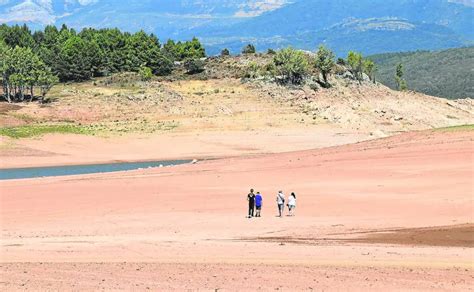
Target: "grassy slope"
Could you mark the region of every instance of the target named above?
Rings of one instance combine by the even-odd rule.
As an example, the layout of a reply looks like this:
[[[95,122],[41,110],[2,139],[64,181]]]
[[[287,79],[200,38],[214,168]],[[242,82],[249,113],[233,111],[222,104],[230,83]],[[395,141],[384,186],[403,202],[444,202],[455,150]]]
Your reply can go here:
[[[453,99],[457,98],[474,97],[474,88],[472,83],[474,79],[474,72],[472,69],[474,62],[474,46],[454,49],[432,52],[424,51],[401,53],[381,54],[368,57],[375,61],[378,67],[378,78],[380,82],[392,88],[396,87],[394,76],[396,65],[402,63],[405,69],[405,78],[410,89],[425,93],[431,95]]]

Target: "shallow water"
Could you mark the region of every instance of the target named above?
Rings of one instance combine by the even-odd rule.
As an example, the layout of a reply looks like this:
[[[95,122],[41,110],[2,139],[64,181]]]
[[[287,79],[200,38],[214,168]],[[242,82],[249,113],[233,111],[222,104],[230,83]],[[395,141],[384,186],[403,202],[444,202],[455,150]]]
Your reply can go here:
[[[61,176],[86,174],[103,173],[132,170],[154,167],[177,165],[183,164],[192,162],[190,160],[172,160],[168,161],[137,162],[112,163],[102,164],[78,165],[59,166],[45,167],[21,168],[9,169],[0,169],[0,180],[20,179],[44,177]]]

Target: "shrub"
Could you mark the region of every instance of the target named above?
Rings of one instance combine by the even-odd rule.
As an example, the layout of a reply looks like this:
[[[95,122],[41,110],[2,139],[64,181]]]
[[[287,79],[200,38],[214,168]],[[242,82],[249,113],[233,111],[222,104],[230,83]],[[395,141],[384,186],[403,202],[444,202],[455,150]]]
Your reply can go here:
[[[263,72],[266,76],[270,76],[273,77],[277,75],[277,72],[275,64],[272,62],[267,64],[263,67]]]
[[[142,81],[147,81],[151,80],[151,79],[153,75],[152,71],[149,67],[141,66],[139,70],[139,74]]]
[[[260,69],[257,63],[253,62],[251,62],[247,67],[244,74],[244,78],[247,78],[254,79],[260,76]]]
[[[308,75],[308,69],[309,65],[306,57],[302,51],[298,51],[292,48],[288,48],[281,50],[275,55],[273,60],[276,68],[276,71],[280,78],[283,83],[301,84],[304,78],[304,77]]]
[[[201,72],[204,71],[204,63],[202,60],[198,59],[188,59],[184,62],[184,66],[187,71],[188,74],[196,74]]]

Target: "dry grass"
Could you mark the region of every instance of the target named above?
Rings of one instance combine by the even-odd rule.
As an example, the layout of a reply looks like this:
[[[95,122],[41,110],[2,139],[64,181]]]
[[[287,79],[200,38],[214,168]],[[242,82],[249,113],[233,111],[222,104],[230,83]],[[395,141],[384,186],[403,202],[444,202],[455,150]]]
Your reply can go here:
[[[36,103],[24,104],[20,106],[4,106],[0,108],[0,120],[3,126],[12,127],[40,124],[45,125],[66,123],[81,127],[86,126],[90,128],[92,133],[111,135],[115,134],[138,133],[147,134],[164,131],[188,132],[211,131],[249,131],[262,129],[316,127],[323,124],[338,127],[346,131],[368,133],[378,136],[384,136],[401,131],[425,129],[468,124],[473,124],[473,100],[449,101],[411,92],[397,92],[380,85],[367,84],[360,86],[348,80],[332,78],[333,87],[329,89],[320,89],[316,91],[308,87],[296,88],[288,88],[269,83],[259,82],[242,83],[240,79],[232,78],[217,78],[218,74],[231,70],[230,74],[238,75],[238,68],[242,68],[251,60],[230,58],[212,62],[209,74],[216,74],[216,79],[198,78],[205,80],[188,79],[169,81],[157,80],[147,83],[128,78],[100,79],[89,82],[57,85],[51,90],[49,97],[50,103],[40,105]]]

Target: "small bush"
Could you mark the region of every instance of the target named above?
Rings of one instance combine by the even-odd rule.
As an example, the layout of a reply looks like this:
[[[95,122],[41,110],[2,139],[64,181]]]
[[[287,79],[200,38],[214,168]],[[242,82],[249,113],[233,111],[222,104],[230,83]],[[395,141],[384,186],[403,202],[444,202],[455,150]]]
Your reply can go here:
[[[283,83],[300,84],[302,83],[304,79],[308,74],[308,68],[309,66],[308,61],[304,53],[301,51],[296,50],[292,48],[287,48],[280,51],[274,56],[273,60],[278,76]]]
[[[247,67],[244,74],[244,78],[254,79],[259,77],[260,73],[260,68],[257,63],[253,62],[251,62]]]
[[[199,59],[188,59],[184,62],[184,66],[187,71],[188,74],[196,74],[204,71],[204,62]]]
[[[152,70],[148,67],[142,66],[139,70],[139,74],[142,81],[147,81],[151,80],[151,79],[153,75]]]
[[[277,70],[275,64],[272,62],[271,62],[263,66],[262,70],[264,75],[266,76],[275,77],[277,74]]]
[[[276,51],[270,48],[267,50],[267,54],[271,55],[275,55],[276,53]]]

